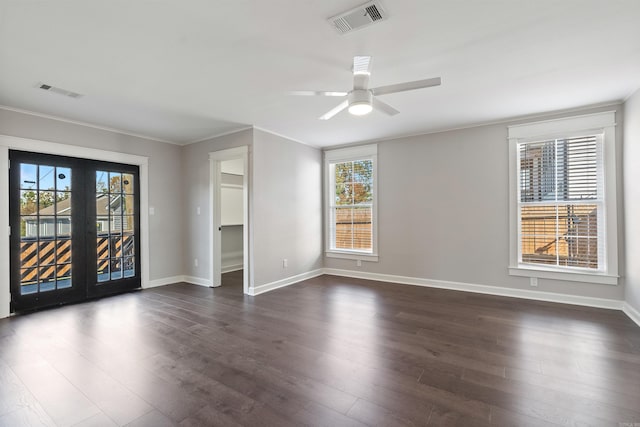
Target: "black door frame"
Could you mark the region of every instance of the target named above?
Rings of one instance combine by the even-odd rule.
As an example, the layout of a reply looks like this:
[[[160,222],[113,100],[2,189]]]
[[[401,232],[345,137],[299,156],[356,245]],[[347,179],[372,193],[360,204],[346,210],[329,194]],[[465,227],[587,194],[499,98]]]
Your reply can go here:
[[[10,268],[11,312],[36,309],[51,306],[82,301],[93,298],[140,288],[142,274],[141,270],[140,207],[140,179],[139,166],[39,153],[34,153],[11,149],[9,153],[10,162],[16,165],[9,170],[9,218],[12,231],[10,238]],[[72,257],[72,288],[62,289],[26,295],[20,294],[20,252],[19,248],[21,240],[20,231],[20,192],[19,188],[20,170],[17,164],[30,162],[72,168],[72,231],[73,246]],[[135,212],[134,232],[135,236],[135,276],[97,284],[96,240],[97,236],[95,192],[95,170],[103,170],[130,173],[134,174]]]

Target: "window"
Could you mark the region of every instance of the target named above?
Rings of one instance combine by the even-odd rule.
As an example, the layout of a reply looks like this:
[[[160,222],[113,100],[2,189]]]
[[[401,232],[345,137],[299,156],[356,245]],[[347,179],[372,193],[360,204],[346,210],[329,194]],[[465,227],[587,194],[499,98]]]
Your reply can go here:
[[[511,166],[511,257],[510,274],[526,276],[613,284],[617,283],[617,235],[615,190],[615,131],[614,113],[601,113],[592,115],[509,127]]]
[[[325,204],[328,208],[326,230],[326,248],[327,256],[369,260],[373,261],[377,260],[376,193],[376,178],[377,144],[365,146],[325,151],[326,195]]]

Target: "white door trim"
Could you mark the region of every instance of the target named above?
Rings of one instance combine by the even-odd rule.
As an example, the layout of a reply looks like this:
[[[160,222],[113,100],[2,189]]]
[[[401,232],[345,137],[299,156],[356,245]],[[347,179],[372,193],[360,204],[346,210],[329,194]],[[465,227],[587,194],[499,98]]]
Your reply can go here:
[[[221,234],[219,230],[221,226],[221,212],[220,208],[221,192],[221,162],[227,160],[242,159],[244,168],[243,183],[243,293],[248,295],[252,287],[251,283],[249,235],[249,182],[249,146],[242,146],[209,153],[210,169],[210,204],[209,208],[210,216],[209,220],[210,228],[209,242],[211,266],[210,271],[211,285],[216,287],[221,285]]]
[[[148,157],[46,141],[22,138],[12,136],[0,135],[0,189],[0,308],[0,318],[10,316],[10,285],[9,250],[10,246],[9,235],[9,181],[8,177],[9,159],[9,150],[16,150],[80,158],[135,165],[139,166],[140,190],[140,204],[141,274],[141,287],[148,287],[150,270],[149,237],[149,220],[148,215],[149,195]]]

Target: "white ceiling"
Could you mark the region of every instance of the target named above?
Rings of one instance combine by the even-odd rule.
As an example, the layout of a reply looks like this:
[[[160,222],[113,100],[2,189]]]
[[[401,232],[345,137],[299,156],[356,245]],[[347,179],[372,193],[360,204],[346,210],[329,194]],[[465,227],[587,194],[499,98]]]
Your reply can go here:
[[[390,19],[349,34],[339,35],[325,19],[360,4],[365,0],[140,0],[113,0],[100,2],[81,0],[0,0],[0,105],[116,129],[182,145],[252,125],[317,147],[443,130],[519,116],[625,99],[640,86],[640,0],[381,0]],[[373,55],[371,87],[440,76],[443,86],[380,97],[402,112],[392,118],[375,111],[366,117],[354,117],[345,112],[326,122],[316,119],[339,102],[340,98],[296,97],[287,93],[294,90],[351,90],[351,62],[354,55]],[[34,88],[39,81],[85,95],[78,100]]]

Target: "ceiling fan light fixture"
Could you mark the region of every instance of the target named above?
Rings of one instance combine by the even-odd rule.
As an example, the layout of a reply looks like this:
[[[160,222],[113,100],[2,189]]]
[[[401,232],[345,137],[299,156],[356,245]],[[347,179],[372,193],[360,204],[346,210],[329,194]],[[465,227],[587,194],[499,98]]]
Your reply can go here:
[[[373,96],[369,90],[357,89],[350,92],[348,96],[349,107],[348,108],[349,113],[353,115],[360,116],[368,114],[372,111],[373,107],[372,106]]]
[[[360,116],[362,116],[368,114],[372,111],[372,106],[370,103],[366,102],[358,102],[351,104],[348,108],[349,113],[353,115]]]

